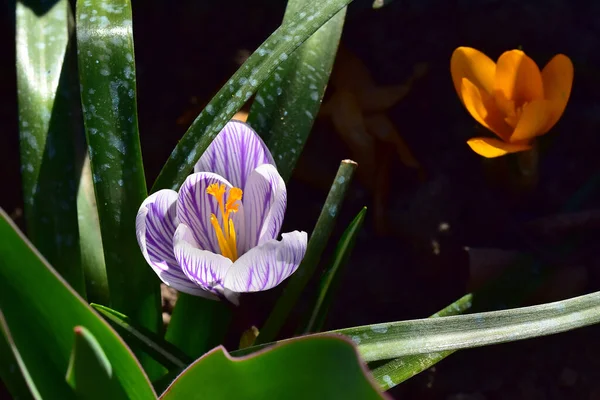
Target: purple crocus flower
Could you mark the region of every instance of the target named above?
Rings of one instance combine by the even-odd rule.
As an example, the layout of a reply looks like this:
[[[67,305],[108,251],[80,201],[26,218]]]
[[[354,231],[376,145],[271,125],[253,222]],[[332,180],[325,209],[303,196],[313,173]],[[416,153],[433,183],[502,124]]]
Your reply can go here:
[[[281,241],[276,240],[284,218],[287,194],[285,184],[278,172],[269,150],[257,134],[247,124],[232,120],[223,129],[204,153],[178,192],[171,190],[161,190],[151,195],[142,203],[136,218],[137,239],[145,259],[164,283],[178,290],[189,294],[211,298],[225,297],[236,303],[238,293],[261,291],[273,288],[295,272],[305,253],[307,242],[307,233],[296,231],[282,234]]]

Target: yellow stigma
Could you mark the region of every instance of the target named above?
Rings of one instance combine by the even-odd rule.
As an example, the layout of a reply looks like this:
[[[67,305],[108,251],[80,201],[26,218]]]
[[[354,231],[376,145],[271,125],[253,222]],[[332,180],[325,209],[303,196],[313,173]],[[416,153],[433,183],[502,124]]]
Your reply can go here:
[[[243,192],[240,188],[233,187],[228,191],[226,202],[225,200],[225,194],[227,190],[224,184],[215,183],[208,186],[206,190],[207,194],[215,197],[222,217],[222,227],[219,223],[219,220],[215,214],[211,214],[210,222],[214,229],[220,250],[222,255],[234,261],[238,258],[237,252],[235,227],[232,219],[230,219],[230,214],[238,212],[239,206],[238,201],[241,201]]]

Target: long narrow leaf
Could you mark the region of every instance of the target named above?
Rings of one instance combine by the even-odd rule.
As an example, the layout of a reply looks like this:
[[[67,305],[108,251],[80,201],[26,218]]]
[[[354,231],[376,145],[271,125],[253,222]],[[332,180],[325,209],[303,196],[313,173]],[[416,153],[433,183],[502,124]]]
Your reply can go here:
[[[305,256],[298,269],[290,279],[282,295],[278,300],[261,330],[257,340],[257,344],[266,343],[275,339],[288,316],[315,270],[333,229],[340,209],[357,164],[350,160],[343,160],[340,166],[308,243]]]
[[[0,292],[0,308],[12,333],[14,341],[43,399],[49,398],[66,399],[73,398],[73,393],[64,380],[74,339],[72,330],[77,326],[85,326],[98,340],[114,368],[114,373],[131,399],[147,400],[155,398],[152,388],[138,362],[120,338],[55,271],[29,243],[4,212],[0,208]]]
[[[429,368],[454,352],[454,350],[449,350],[441,352],[415,355],[400,357],[392,360],[372,370],[373,377],[385,390],[389,389],[397,385],[419,373]],[[443,317],[462,314],[470,308],[472,304],[472,295],[468,294],[430,317],[431,318]]]
[[[333,293],[336,287],[341,275],[340,271],[347,262],[349,258],[357,236],[361,229],[366,215],[366,207],[364,207],[345,230],[337,245],[331,264],[322,277],[316,302],[309,319],[303,330],[305,334],[311,332],[316,332],[320,331],[324,323],[333,297]]]
[[[316,2],[310,2],[296,15],[292,17],[281,26],[256,50],[209,103],[192,124],[175,148],[152,188],[153,192],[165,188],[177,189],[181,184],[202,154],[220,130],[240,108],[256,91],[283,61],[287,60],[292,53],[296,49],[325,23],[353,0],[324,0]]]
[[[0,309],[0,348],[3,352],[0,352],[0,358],[4,365],[9,365],[8,369],[0,368],[0,377],[14,397],[25,398],[43,399],[42,398],[28,370],[27,366],[23,360],[18,349],[15,344],[3,314]],[[14,362],[11,369],[9,364],[3,362],[9,360],[9,356],[11,362]]]
[[[478,347],[521,340],[555,334],[595,324],[600,322],[600,292],[597,292],[566,300],[534,306],[465,315],[449,316],[441,318],[432,318],[368,325],[318,333],[306,336],[337,334],[344,335],[355,342],[364,360],[368,362],[384,360],[406,356],[418,355]],[[258,345],[233,352],[236,356],[249,354],[276,343],[285,343],[288,339],[276,342]]]
[[[104,257],[101,233],[89,158],[85,146],[81,146],[79,154],[83,156],[79,185],[77,196],[77,208],[79,224],[79,231],[82,265],[85,276],[87,296],[89,302],[95,302],[103,304],[110,304],[110,293]]]
[[[139,249],[135,235],[135,218],[140,205],[147,195],[138,132],[136,104],[136,85],[131,12],[131,6],[128,0],[120,0],[109,3],[102,0],[87,0],[77,2],[77,34],[82,106],[98,209],[112,307],[126,314],[149,329],[156,331],[160,328],[160,304],[158,280],[144,260]]]
[[[600,291],[590,294],[566,300],[535,306],[472,314],[370,325],[339,330],[329,333],[339,333],[354,339],[363,357],[367,362],[411,355],[477,347],[520,340],[554,334],[594,324],[600,322]]]
[[[331,73],[344,23],[346,8],[344,8],[318,30],[283,62],[267,80],[259,90],[254,101],[247,121],[262,137],[273,155],[280,173],[286,182],[290,178],[293,170],[308,137],[320,107],[327,83]],[[310,0],[289,0],[287,6],[283,24],[293,19]]]
[[[133,348],[142,350],[164,366],[169,369],[183,369],[193,361],[193,358],[189,357],[180,350],[164,340],[156,334],[130,320],[127,316],[123,314],[104,306],[96,304],[90,305],[103,316],[121,335],[128,344]]]
[[[57,266],[59,272],[80,294],[85,295],[83,273],[81,268],[76,207],[76,171],[73,141],[75,125],[71,121],[71,106],[78,96],[71,92],[69,53],[70,24],[72,16],[68,0],[55,1],[49,4],[41,1],[18,1],[16,7],[16,24],[17,78],[21,161],[25,214],[28,236],[50,262]]]

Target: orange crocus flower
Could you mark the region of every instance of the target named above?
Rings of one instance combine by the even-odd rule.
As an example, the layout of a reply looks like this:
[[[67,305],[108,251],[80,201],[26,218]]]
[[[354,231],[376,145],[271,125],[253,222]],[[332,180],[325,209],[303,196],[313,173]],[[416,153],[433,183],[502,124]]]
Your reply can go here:
[[[477,153],[487,158],[491,158],[531,149],[533,139],[548,132],[560,118],[566,106],[571,90],[573,78],[573,64],[567,56],[559,54],[552,58],[541,72],[535,62],[522,51],[518,50],[507,51],[501,55],[496,63],[480,51],[467,47],[459,47],[454,52],[451,59],[451,74],[455,88],[462,102],[472,116],[482,125],[496,134],[500,139],[488,137],[478,137],[468,140],[467,144]]]

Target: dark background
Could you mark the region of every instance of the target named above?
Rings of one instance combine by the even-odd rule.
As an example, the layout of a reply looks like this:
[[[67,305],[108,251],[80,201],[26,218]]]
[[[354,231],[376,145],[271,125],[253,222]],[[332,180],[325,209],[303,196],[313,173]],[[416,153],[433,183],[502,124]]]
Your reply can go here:
[[[600,110],[600,1],[398,0],[379,10],[370,9],[371,1],[355,0],[348,12],[341,44],[364,63],[379,85],[403,84],[417,63],[428,62],[429,73],[415,84],[408,96],[386,112],[425,171],[421,176],[392,157],[385,188],[389,193],[384,210],[386,229],[375,229],[372,192],[364,180],[356,179],[341,213],[334,240],[364,204],[369,207],[368,217],[340,286],[327,328],[427,317],[466,293],[478,281],[475,271],[480,264],[464,248],[496,249],[530,255],[548,271],[538,288],[518,300],[520,305],[556,300],[598,290],[600,283],[597,257],[599,193],[593,183],[598,170]],[[133,0],[138,91],[139,124],[147,178],[150,185],[189,123],[189,115],[197,114],[249,54],[280,24],[286,2],[263,0],[221,2]],[[557,52],[570,56],[575,68],[573,90],[565,113],[555,128],[540,140],[539,182],[530,190],[514,189],[489,171],[502,171],[513,158],[485,164],[464,142],[476,134],[475,122],[462,107],[453,88],[449,70],[451,52],[458,46],[475,47],[495,59],[504,51],[520,47],[542,67]],[[600,399],[599,328],[593,327],[551,337],[460,352],[392,390],[395,398],[441,399]],[[289,190],[288,211],[283,231],[294,229],[311,231],[327,191],[321,182],[333,179],[339,160],[354,157],[328,118],[318,118]],[[18,146],[14,45],[14,3],[3,4],[0,20],[0,136],[0,171],[3,187],[0,205],[22,225]],[[531,226],[533,221],[562,214],[580,187],[588,188],[572,211],[590,212],[591,217],[564,230],[545,232]],[[259,325],[278,290],[245,297],[236,326]],[[516,277],[486,309],[512,305],[511,287],[527,283]],[[575,246],[567,255],[558,256],[553,250],[566,242]],[[295,317],[299,318],[312,296],[309,289]],[[484,253],[483,260],[503,264],[491,253]],[[450,226],[440,233],[440,223]],[[286,334],[295,333],[291,323]]]

